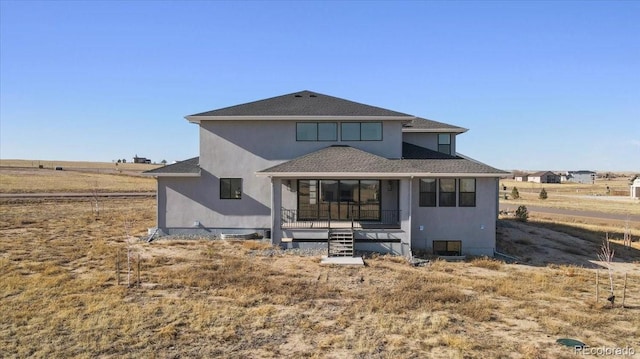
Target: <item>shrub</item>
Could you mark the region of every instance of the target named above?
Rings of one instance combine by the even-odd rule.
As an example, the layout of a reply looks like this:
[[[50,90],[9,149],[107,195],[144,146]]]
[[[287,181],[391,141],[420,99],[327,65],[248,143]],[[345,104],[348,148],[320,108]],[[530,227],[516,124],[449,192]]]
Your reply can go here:
[[[515,213],[515,216],[518,221],[525,222],[528,220],[528,216],[529,216],[527,207],[523,205],[522,205],[518,207]]]
[[[511,193],[513,199],[517,199],[521,196],[519,196],[519,192],[517,188],[517,187],[514,186],[511,192]]]
[[[543,188],[542,188],[539,194],[539,199],[544,200],[548,198],[548,196],[546,190]]]

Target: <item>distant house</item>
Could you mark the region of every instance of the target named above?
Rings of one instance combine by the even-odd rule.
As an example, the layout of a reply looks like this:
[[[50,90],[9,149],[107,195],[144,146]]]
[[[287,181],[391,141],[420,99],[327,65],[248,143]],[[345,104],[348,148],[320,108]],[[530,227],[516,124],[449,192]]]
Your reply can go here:
[[[151,160],[143,157],[138,157],[136,154],[133,159],[133,163],[151,164]]]
[[[567,182],[587,184],[595,184],[596,172],[585,170],[581,170],[577,171],[568,171],[564,174],[561,177],[562,182]]]
[[[560,183],[560,175],[550,171],[540,171],[532,174],[528,175],[528,182],[543,183]]]
[[[631,187],[630,188],[630,196],[633,198],[640,198],[640,178],[636,178],[632,183]]]
[[[522,182],[527,182],[528,180],[528,175],[526,174],[519,174],[521,175],[517,175],[514,177],[515,181]]]

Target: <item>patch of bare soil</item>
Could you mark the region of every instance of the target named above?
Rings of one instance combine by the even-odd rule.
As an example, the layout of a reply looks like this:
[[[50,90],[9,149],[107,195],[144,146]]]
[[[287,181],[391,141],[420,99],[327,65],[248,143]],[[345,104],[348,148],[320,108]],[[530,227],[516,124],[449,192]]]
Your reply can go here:
[[[521,259],[522,263],[538,266],[545,266],[551,264],[573,265],[591,268],[598,267],[591,261],[597,258],[599,246],[591,242],[566,234],[543,228],[536,227],[515,221],[499,221],[497,241],[498,251],[509,254]]]

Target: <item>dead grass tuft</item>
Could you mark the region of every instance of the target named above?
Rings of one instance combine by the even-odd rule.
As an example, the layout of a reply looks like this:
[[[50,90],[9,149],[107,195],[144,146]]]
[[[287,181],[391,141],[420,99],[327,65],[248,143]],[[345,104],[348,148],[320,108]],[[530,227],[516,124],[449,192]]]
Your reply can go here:
[[[249,240],[241,242],[241,246],[246,249],[249,250],[261,250],[272,249],[273,247],[269,242],[263,241],[252,240]]]
[[[494,270],[498,270],[502,268],[503,262],[496,260],[492,258],[484,257],[480,257],[482,258],[476,258],[471,261],[471,265],[477,267]]]

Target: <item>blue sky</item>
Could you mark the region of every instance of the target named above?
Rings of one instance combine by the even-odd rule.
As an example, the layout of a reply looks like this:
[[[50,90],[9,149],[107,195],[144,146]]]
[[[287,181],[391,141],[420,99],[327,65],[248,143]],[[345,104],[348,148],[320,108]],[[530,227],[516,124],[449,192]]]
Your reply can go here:
[[[183,116],[306,89],[465,127],[471,130],[458,138],[458,151],[501,169],[640,171],[640,1],[611,2],[505,2],[310,2],[104,1],[0,1],[0,158],[110,161],[138,154],[159,162],[185,159],[198,154],[198,129]]]

